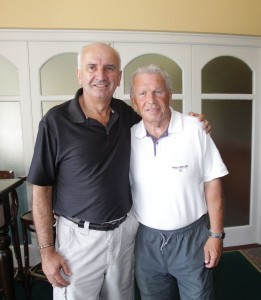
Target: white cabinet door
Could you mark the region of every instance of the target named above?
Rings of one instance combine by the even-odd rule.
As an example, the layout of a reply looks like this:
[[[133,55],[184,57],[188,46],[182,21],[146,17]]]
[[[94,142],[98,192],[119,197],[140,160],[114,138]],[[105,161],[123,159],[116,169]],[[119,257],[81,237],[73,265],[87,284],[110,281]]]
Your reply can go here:
[[[193,46],[192,77],[192,100],[193,110],[198,112],[202,110],[214,126],[212,135],[230,172],[224,179],[226,217],[225,218],[227,236],[225,240],[225,246],[230,246],[255,243],[260,243],[260,230],[261,226],[260,219],[261,212],[260,197],[260,149],[260,103],[261,99],[260,86],[256,83],[260,82],[260,76],[259,49],[243,47],[199,46]],[[211,80],[220,82],[224,88],[215,84],[213,90],[204,88],[204,81]],[[209,78],[203,78],[206,74],[206,66],[210,69]],[[204,89],[210,91],[204,93]],[[228,87],[224,86],[228,83]]]
[[[32,130],[31,107],[29,72],[27,46],[27,42],[0,41],[0,124],[0,169],[9,170],[13,170],[16,177],[27,175],[31,159],[33,148],[33,137]],[[19,213],[28,209],[27,198],[30,206],[30,192],[26,193],[26,186],[28,190],[28,186],[23,185],[19,190]]]

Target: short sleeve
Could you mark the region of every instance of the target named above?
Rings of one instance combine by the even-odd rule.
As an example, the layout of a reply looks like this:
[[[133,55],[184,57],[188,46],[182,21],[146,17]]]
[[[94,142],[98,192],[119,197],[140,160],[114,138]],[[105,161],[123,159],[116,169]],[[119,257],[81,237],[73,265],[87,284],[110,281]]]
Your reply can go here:
[[[55,176],[58,163],[57,156],[57,140],[54,134],[48,125],[43,119],[40,123],[39,128],[35,145],[34,153],[31,164],[28,176],[27,181],[33,184],[41,186],[45,186],[54,185],[55,180]]]

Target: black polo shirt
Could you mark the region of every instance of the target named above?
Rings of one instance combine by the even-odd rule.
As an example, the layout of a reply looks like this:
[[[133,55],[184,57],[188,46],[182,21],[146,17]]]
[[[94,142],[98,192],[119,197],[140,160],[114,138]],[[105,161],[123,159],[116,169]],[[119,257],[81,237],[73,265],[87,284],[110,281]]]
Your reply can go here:
[[[112,112],[106,128],[96,120],[84,116],[79,103],[79,96],[83,93],[81,88],[76,94],[75,98],[49,110],[40,122],[34,153],[27,181],[33,184],[41,186],[53,186],[53,209],[56,214],[66,216],[79,218],[90,222],[101,223],[122,217],[130,210],[132,202],[129,180],[130,140],[130,128],[141,119],[127,104],[120,100],[112,98],[111,103]]]

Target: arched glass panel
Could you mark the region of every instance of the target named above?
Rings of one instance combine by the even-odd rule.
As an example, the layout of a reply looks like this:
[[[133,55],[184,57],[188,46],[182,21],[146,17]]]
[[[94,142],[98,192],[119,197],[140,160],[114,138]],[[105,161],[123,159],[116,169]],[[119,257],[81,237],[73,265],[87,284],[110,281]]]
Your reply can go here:
[[[211,135],[216,144],[230,173],[221,180],[223,180],[225,199],[225,227],[245,225],[249,224],[250,202],[251,159],[252,127],[252,101],[248,100],[202,100],[202,111],[211,122],[213,129]]]
[[[134,59],[125,67],[123,72],[124,80],[124,94],[129,94],[130,92],[129,80],[131,75],[138,67],[143,66],[149,64],[154,64],[158,65],[166,71],[167,71],[172,78],[172,81],[173,93],[178,94],[182,94],[182,70],[179,66],[179,65],[169,58],[165,56],[157,54],[146,54],[138,57]]]
[[[2,101],[0,103],[0,165],[0,170],[11,170],[15,172],[15,177],[22,176],[26,175],[24,168],[24,156],[22,134],[21,119],[20,102]],[[18,215],[27,210],[27,201],[26,186],[22,185],[17,189],[19,200],[19,210]],[[21,230],[19,225],[19,232]]]
[[[248,225],[250,221],[250,198],[251,176],[252,126],[252,117],[253,101],[248,99],[244,100],[237,98],[237,94],[252,94],[252,71],[246,63],[234,57],[228,56],[223,56],[211,60],[202,70],[202,93],[227,94],[233,94],[233,100],[225,99],[220,99],[218,95],[213,99],[206,99],[202,100],[202,111],[212,123],[213,127],[212,136],[220,151],[223,159],[230,173],[223,178],[225,193],[225,227]]]
[[[8,60],[2,56],[0,54],[0,95],[3,96],[17,96],[20,94],[19,89],[19,80],[18,71],[15,65],[14,65]]]
[[[10,170],[14,171],[16,177],[25,175],[24,160],[23,139],[22,134],[21,113],[19,100],[15,101],[5,100],[6,96],[20,97],[19,76],[17,67],[4,57],[0,56],[0,96],[4,99],[0,101],[0,170]],[[19,200],[19,210],[18,215],[27,210],[27,201],[26,186],[23,185],[17,188]],[[20,226],[18,231],[21,231]]]
[[[206,93],[210,94],[212,93],[235,94],[252,94],[252,71],[246,63],[239,59],[231,56],[222,56],[214,59],[207,63],[207,64],[202,70],[202,93]]]
[[[45,96],[52,95],[70,95],[75,94],[75,92],[79,87],[77,80],[76,74],[77,60],[77,53],[64,53],[55,56],[48,60],[42,67],[40,71],[41,95]]]

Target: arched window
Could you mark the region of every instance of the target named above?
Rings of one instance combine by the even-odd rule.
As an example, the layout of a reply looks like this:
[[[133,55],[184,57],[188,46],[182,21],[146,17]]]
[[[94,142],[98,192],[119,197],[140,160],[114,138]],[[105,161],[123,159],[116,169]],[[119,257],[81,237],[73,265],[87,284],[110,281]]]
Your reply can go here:
[[[202,93],[206,93],[208,94],[212,93],[235,94],[252,94],[252,71],[245,62],[235,57],[229,56],[222,56],[214,59],[209,62],[202,70]]]
[[[223,179],[226,199],[225,222],[225,227],[234,226],[245,225],[249,224],[250,206],[251,159],[252,143],[252,108],[253,104],[252,93],[252,71],[246,63],[236,57],[228,56],[222,56],[214,59],[207,63],[202,70],[202,111],[212,123],[213,127],[212,137],[217,145],[226,164],[230,173]]]
[[[62,53],[51,58],[41,67],[40,72],[40,94],[45,97],[52,96],[54,99],[50,100],[44,99],[42,102],[42,114],[44,115],[50,108],[63,102],[64,101],[56,101],[55,99],[55,95],[74,95],[76,91],[79,87],[76,76],[77,58],[77,53]]]
[[[21,111],[21,102],[23,100],[20,94],[19,77],[18,68],[8,59],[0,55],[0,170],[10,170],[14,171],[16,177],[25,175],[24,158],[24,150]],[[19,199],[20,199],[18,215],[27,208],[26,189],[24,185],[18,188]]]
[[[14,170],[16,175],[24,173],[23,158],[23,143],[22,138],[21,115],[19,94],[20,96],[18,70],[14,64],[4,57],[0,55],[0,126],[0,141],[1,139],[0,148],[0,169],[5,170]]]

